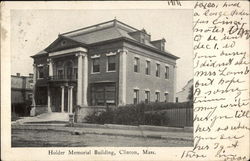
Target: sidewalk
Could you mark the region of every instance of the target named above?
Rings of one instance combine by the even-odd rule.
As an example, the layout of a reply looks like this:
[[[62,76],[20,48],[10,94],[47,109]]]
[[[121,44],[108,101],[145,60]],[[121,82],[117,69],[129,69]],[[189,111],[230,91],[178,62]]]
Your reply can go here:
[[[49,123],[43,124],[36,123],[28,124],[20,124],[20,122],[18,123],[13,123],[12,125],[12,129],[34,130],[40,130],[45,131],[43,130],[59,131],[68,132],[74,135],[94,134],[101,135],[125,136],[132,137],[137,137],[152,138],[163,139],[180,140],[193,142],[193,133],[190,129],[186,130],[183,130],[186,128],[172,128],[168,127],[150,126],[145,125],[139,126],[118,125],[110,124],[101,125],[97,124],[92,124],[78,123],[73,127],[68,127],[67,124],[47,124]]]

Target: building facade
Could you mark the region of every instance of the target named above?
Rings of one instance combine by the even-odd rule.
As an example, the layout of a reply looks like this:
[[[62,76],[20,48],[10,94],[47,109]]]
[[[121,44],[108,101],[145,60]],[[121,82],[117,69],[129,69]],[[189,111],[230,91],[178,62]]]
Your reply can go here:
[[[192,93],[191,89],[193,85],[193,79],[192,79],[188,81],[186,85],[182,88],[182,90],[176,93],[176,102],[186,102],[190,101],[188,97],[190,93],[191,91]]]
[[[21,116],[28,116],[30,111],[30,107],[32,99],[33,80],[33,74],[29,74],[29,76],[21,76],[20,73],[15,74],[17,75],[11,75],[11,110],[12,114],[18,115]]]
[[[34,78],[35,82],[33,106],[36,110],[36,113],[51,112],[74,112],[74,107],[107,106],[105,105],[116,106],[137,103],[143,101],[147,102],[154,101],[166,101],[175,102],[176,68],[176,61],[178,57],[171,54],[165,50],[165,39],[151,41],[151,36],[144,29],[139,30],[117,20],[113,20],[107,22],[84,28],[59,35],[57,39],[42,51],[32,57],[34,60]]]

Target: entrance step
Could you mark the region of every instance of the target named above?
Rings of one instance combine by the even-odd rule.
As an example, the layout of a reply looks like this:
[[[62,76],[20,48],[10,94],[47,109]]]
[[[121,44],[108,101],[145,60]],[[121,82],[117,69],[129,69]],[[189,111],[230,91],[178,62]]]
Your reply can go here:
[[[69,120],[69,114],[67,113],[56,112],[52,112],[50,113],[44,113],[39,115],[35,117],[25,117],[21,119],[16,121],[16,123],[23,124],[32,123],[30,124],[35,123],[67,123]]]

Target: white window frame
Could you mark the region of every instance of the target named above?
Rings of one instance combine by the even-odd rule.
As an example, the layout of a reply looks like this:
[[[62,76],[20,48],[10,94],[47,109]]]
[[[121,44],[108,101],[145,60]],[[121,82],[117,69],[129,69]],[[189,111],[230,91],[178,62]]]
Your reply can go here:
[[[139,100],[140,95],[139,97],[140,93],[139,95],[140,91],[139,88],[134,88],[133,91],[133,104],[135,104],[134,99],[135,99],[134,96],[136,90],[138,92],[136,96],[137,97],[137,101],[136,104],[139,104],[140,101]]]
[[[156,62],[156,66],[155,70],[156,68],[155,72],[155,76],[159,78],[160,78],[161,72],[160,67],[161,69],[161,64],[158,62]],[[159,64],[158,76],[156,74],[158,66]]]
[[[92,57],[91,58],[91,74],[99,74],[101,69],[100,66],[100,56],[94,56]],[[99,59],[99,72],[94,72],[93,69],[94,71],[93,65],[94,67],[94,61],[95,59]]]
[[[44,68],[44,65],[43,64],[40,64],[37,66],[37,79],[44,79],[44,75],[45,74],[44,71],[43,71],[43,77],[40,77],[40,69],[39,68]],[[44,70],[44,69],[43,70]]]
[[[160,91],[156,90],[155,93],[155,102],[160,102]],[[159,99],[157,99],[158,97],[159,95]]]
[[[165,69],[164,78],[167,80],[171,79],[170,78],[170,66],[165,64]],[[166,68],[168,68],[168,78],[166,78],[166,72],[167,72]]]
[[[136,55],[134,56],[133,69],[134,73],[140,73],[140,57]],[[138,62],[137,67],[137,71],[135,71],[135,61],[138,60],[138,61],[137,64]]]
[[[166,92],[164,94],[165,101],[166,103],[169,102],[169,94],[170,93]],[[166,98],[166,94],[168,97],[168,101]]]
[[[146,59],[145,73],[145,75],[148,75],[146,76],[151,75],[151,61],[148,59]],[[148,70],[148,74],[146,73],[147,65],[148,61],[149,63]]]
[[[148,102],[146,103],[150,103],[150,99],[151,101],[150,97],[150,90],[149,89],[145,89],[145,97],[144,101],[146,102],[146,97],[149,96],[148,98]],[[148,93],[149,95],[147,95]]]
[[[107,57],[106,64],[106,72],[111,73],[112,72],[116,72],[117,68],[116,55],[116,53],[109,52],[111,53],[106,54],[106,59]],[[109,60],[108,62],[109,57],[111,57],[114,56],[115,58],[115,70],[113,70],[109,71],[108,68]]]

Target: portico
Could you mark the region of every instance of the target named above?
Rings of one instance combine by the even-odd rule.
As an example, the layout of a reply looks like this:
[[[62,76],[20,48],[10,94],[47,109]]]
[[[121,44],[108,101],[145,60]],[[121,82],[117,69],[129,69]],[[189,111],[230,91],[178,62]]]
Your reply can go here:
[[[80,47],[77,48],[64,50],[49,53],[48,65],[49,71],[49,83],[47,89],[47,112],[62,112],[73,113],[74,109],[73,109],[75,105],[82,106],[88,106],[87,99],[88,71],[88,66],[87,49]],[[69,59],[63,59],[66,53]],[[60,94],[58,93],[60,88]],[[62,67],[59,65],[62,64]]]

